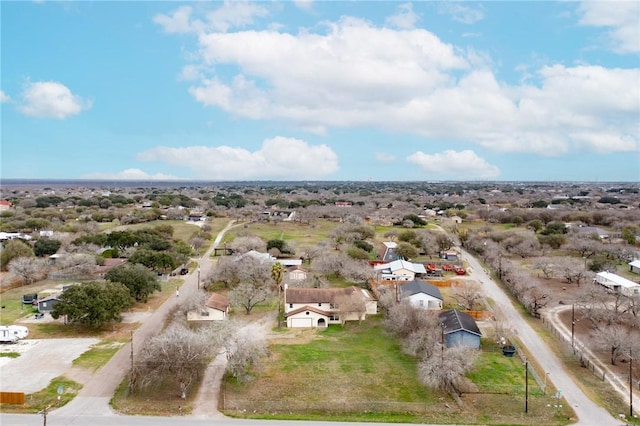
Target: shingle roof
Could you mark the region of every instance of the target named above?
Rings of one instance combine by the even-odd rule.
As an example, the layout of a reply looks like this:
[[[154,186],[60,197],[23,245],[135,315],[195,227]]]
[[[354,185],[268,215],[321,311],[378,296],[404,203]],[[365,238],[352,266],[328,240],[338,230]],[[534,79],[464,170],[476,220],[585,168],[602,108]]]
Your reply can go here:
[[[444,333],[447,334],[462,330],[481,336],[482,335],[474,319],[468,314],[455,310],[451,310],[440,313],[439,316],[440,321],[444,326]]]
[[[350,287],[344,288],[288,288],[286,291],[286,303],[294,303],[298,304],[305,303],[333,303],[337,297],[347,295],[362,294],[363,298],[370,300],[372,299],[371,295],[365,290],[354,286]]]
[[[207,301],[205,306],[222,311],[226,311],[230,304],[230,300],[225,296],[217,293],[213,293]]]
[[[305,311],[311,311],[321,315],[329,317],[330,313],[328,313],[328,312],[313,306],[306,305],[304,306],[299,308],[291,311],[285,314],[285,318]]]
[[[420,293],[423,293],[438,299],[443,300],[441,293],[438,287],[420,280],[415,280],[402,285],[400,288],[403,295],[409,295],[409,296]]]

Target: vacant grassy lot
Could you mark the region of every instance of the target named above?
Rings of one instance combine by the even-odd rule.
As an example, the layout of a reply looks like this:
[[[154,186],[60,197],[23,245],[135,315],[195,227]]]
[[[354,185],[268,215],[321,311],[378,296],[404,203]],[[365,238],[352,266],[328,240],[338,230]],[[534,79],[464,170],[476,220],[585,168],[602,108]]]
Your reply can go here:
[[[229,242],[238,236],[246,234],[256,235],[262,238],[266,241],[273,239],[280,239],[286,241],[295,241],[297,245],[316,244],[321,241],[325,241],[329,240],[329,234],[339,223],[333,221],[323,220],[319,220],[310,225],[302,224],[295,222],[274,222],[270,223],[264,222],[247,223],[232,229],[226,233],[223,242]]]
[[[325,330],[314,330],[304,338],[287,339],[286,335],[297,331],[289,330],[271,345],[271,355],[250,383],[243,385],[228,379],[223,385],[220,409],[231,415],[267,418],[306,418],[344,420],[357,420],[469,424],[567,424],[573,413],[566,407],[550,409],[547,405],[553,402],[552,398],[543,395],[530,377],[529,414],[524,414],[524,370],[519,358],[508,358],[492,348],[481,353],[477,371],[468,376],[476,383],[477,391],[463,395],[463,406],[459,406],[446,394],[428,389],[421,385],[416,378],[417,365],[415,360],[402,354],[396,340],[382,329],[381,320],[370,318],[360,324],[350,323],[344,328],[332,326]]]

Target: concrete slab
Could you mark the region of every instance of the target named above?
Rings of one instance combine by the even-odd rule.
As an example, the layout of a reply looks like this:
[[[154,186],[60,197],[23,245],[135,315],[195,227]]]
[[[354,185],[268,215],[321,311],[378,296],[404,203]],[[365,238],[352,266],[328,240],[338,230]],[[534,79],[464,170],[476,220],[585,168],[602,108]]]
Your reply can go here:
[[[46,387],[53,378],[63,375],[72,365],[72,361],[101,340],[94,338],[67,338],[63,339],[24,339],[13,345],[6,345],[1,347],[2,351],[17,352],[22,354],[16,358],[0,357],[0,390],[10,392],[23,392],[27,394],[36,392]]]

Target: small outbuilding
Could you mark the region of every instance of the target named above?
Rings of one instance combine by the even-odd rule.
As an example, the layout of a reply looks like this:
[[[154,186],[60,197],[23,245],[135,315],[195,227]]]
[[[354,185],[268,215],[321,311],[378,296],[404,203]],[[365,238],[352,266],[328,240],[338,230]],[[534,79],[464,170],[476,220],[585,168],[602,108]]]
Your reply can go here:
[[[53,311],[55,306],[60,300],[59,300],[57,295],[54,295],[38,300],[38,311],[42,313],[49,313]]]
[[[475,320],[469,315],[463,312],[456,310],[449,310],[439,314],[440,323],[443,328],[443,332],[444,342],[446,347],[459,346],[463,346],[476,349],[480,348],[482,334]]]
[[[228,319],[231,304],[229,299],[225,296],[214,292],[209,298],[202,309],[191,311],[187,313],[187,320],[192,323],[215,321],[223,321]]]

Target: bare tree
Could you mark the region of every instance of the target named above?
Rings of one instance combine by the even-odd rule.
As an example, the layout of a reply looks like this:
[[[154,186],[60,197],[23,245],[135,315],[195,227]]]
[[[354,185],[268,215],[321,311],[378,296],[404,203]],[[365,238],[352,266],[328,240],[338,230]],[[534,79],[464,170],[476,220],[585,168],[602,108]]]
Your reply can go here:
[[[174,383],[178,387],[181,398],[185,399],[191,386],[203,373],[215,348],[215,341],[207,329],[196,332],[183,326],[174,324],[161,334],[153,338],[144,345],[138,361],[134,366],[132,381],[134,387],[138,386],[143,388],[152,387],[159,389],[167,380]]]
[[[441,354],[435,354],[430,357],[423,359],[419,364],[418,368],[420,381],[430,387],[446,391],[459,396],[462,394],[461,388],[466,381],[465,374],[473,368],[475,360],[478,355],[477,351],[463,346],[454,346],[449,348],[445,348]]]
[[[587,276],[587,272],[585,267],[585,263],[582,259],[578,259],[567,257],[558,258],[556,263],[558,271],[568,283],[573,283],[579,286],[581,282],[585,280]]]
[[[452,284],[451,288],[453,297],[464,310],[473,310],[475,306],[479,304],[484,298],[482,288],[477,282],[466,281],[463,281]]]
[[[258,285],[248,282],[242,282],[232,289],[228,296],[233,304],[242,307],[245,311],[245,315],[249,315],[255,306],[267,300],[271,295],[271,291],[266,284]]]
[[[629,349],[630,342],[636,342],[640,341],[640,337],[635,333],[631,333],[626,327],[619,325],[613,325],[594,331],[594,341],[597,347],[609,353],[611,365],[615,365],[618,359],[625,354],[625,350]]]
[[[206,241],[204,238],[198,237],[192,237],[189,241],[194,250],[198,251],[203,246]]]
[[[337,296],[334,300],[334,305],[336,303],[339,314],[341,325],[344,326],[347,320],[356,317],[360,323],[366,314],[366,304],[364,299],[359,292],[348,294],[344,294]]]
[[[534,263],[533,267],[539,270],[543,273],[545,279],[551,279],[555,271],[555,259],[546,257],[540,258]]]
[[[235,238],[229,245],[231,249],[238,253],[245,253],[254,250],[261,252],[266,252],[266,242],[259,237],[254,235],[247,235],[241,237]]]
[[[47,261],[41,258],[27,257],[18,257],[11,260],[8,265],[8,270],[11,275],[22,281],[24,285],[29,285],[46,275],[47,267]]]
[[[233,339],[230,348],[227,352],[227,370],[239,383],[245,383],[249,379],[251,371],[255,370],[259,364],[260,359],[266,356],[268,352],[266,344],[263,339],[252,339],[245,335],[236,335]]]

